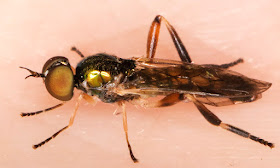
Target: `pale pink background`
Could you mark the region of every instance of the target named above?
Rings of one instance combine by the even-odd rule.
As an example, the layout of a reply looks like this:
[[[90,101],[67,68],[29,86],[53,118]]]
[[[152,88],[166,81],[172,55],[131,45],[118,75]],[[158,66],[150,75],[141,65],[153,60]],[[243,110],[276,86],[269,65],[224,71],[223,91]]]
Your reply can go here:
[[[188,0],[183,2],[162,0],[158,2],[142,1],[125,1],[121,2],[109,1],[71,1],[47,1],[24,0],[26,1],[0,1],[0,68],[1,85],[0,150],[0,167],[82,167],[115,168],[137,167],[141,168],[202,167],[215,167],[219,168],[232,167],[245,168],[252,167],[259,168],[264,167],[275,168],[280,166],[280,126],[279,99],[280,67],[280,45],[279,1],[275,0],[239,1],[221,1],[217,0],[205,1]],[[74,67],[80,59],[76,54],[69,50],[74,45],[86,55],[90,55],[99,52],[111,53],[124,58],[135,56],[141,56],[145,54],[146,39],[150,24],[157,14],[165,16],[179,33],[195,63],[215,63],[219,64],[229,62],[241,57],[245,59],[245,63],[233,69],[251,77],[268,81],[273,83],[272,88],[265,92],[262,99],[253,103],[218,108],[208,107],[225,122],[233,124],[267,140],[274,142],[276,147],[272,150],[259,144],[210,125],[200,114],[191,103],[181,103],[172,107],[156,109],[143,109],[128,105],[128,117],[129,135],[135,156],[139,159],[140,163],[134,164],[129,157],[122,125],[122,117],[111,115],[117,106],[99,102],[95,107],[82,103],[73,127],[60,135],[49,143],[38,150],[33,150],[30,146],[43,140],[67,124],[75,104],[75,98],[63,107],[51,112],[28,118],[20,118],[20,112],[31,112],[52,106],[60,102],[50,96],[42,83],[41,79],[32,78],[24,80],[28,72],[17,67],[24,66],[40,72],[46,60],[53,56],[60,55],[67,56]],[[159,46],[156,57],[160,58],[179,59],[165,27],[162,27]]]

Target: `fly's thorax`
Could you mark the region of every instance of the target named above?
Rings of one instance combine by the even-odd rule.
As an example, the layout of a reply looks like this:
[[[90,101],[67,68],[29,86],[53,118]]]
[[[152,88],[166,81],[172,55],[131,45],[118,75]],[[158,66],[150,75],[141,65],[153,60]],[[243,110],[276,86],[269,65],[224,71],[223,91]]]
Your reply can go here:
[[[91,96],[96,95],[99,97],[104,97],[104,94],[107,94],[108,90],[111,90],[127,76],[128,76],[134,71],[135,65],[135,61],[127,59],[122,59],[115,56],[110,55],[101,53],[103,54],[98,54],[88,57],[84,59],[77,65],[76,69],[75,82],[78,89],[82,90]]]

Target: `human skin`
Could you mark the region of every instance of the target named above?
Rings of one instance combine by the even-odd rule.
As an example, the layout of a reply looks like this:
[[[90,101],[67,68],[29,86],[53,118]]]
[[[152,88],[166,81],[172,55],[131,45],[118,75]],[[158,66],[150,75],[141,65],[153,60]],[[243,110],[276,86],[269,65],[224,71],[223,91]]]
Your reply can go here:
[[[164,168],[177,167],[242,167],[280,167],[280,154],[278,145],[280,140],[278,100],[280,77],[279,64],[280,60],[279,43],[280,42],[278,1],[258,1],[242,3],[231,1],[222,2],[213,0],[208,2],[186,1],[182,2],[164,1],[153,3],[148,1],[100,2],[77,2],[13,1],[2,1],[0,6],[1,68],[1,109],[0,130],[1,134],[0,143],[1,152],[0,157],[0,167],[109,167],[143,167],[147,168],[156,167]],[[58,109],[36,116],[23,118],[19,116],[21,112],[32,112],[53,106],[61,102],[49,95],[41,79],[31,78],[24,80],[25,76],[29,75],[27,71],[17,68],[21,66],[40,72],[45,62],[53,56],[61,55],[69,58],[70,62],[74,68],[81,58],[69,49],[74,45],[85,55],[90,55],[101,52],[105,52],[124,58],[145,55],[147,35],[151,22],[157,14],[163,15],[176,29],[184,43],[193,61],[198,64],[218,64],[227,63],[242,57],[246,62],[231,69],[250,77],[270,82],[273,86],[263,94],[263,98],[255,102],[238,105],[221,107],[220,108],[206,106],[225,122],[236,126],[264,139],[275,143],[275,148],[271,149],[260,144],[233,134],[210,124],[204,119],[192,103],[180,103],[170,107],[149,109],[134,106],[127,103],[128,123],[128,134],[135,156],[139,159],[139,163],[134,164],[129,155],[122,126],[122,115],[112,115],[118,105],[99,102],[94,106],[82,101],[73,126],[45,145],[36,150],[32,150],[32,145],[41,142],[63,127],[67,125],[80,91],[76,90],[73,99]],[[166,28],[162,25],[156,58],[179,60],[178,56]]]

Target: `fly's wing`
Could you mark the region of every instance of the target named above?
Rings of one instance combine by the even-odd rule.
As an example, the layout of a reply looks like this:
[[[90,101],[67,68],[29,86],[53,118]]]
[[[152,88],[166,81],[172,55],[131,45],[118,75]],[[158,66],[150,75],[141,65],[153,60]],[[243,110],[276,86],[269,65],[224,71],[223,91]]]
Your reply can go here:
[[[201,102],[212,105],[219,106],[232,104],[238,102],[242,103],[243,102],[253,101],[260,97],[262,92],[268,89],[271,85],[271,83],[250,78],[236,72],[213,65],[200,65],[184,63],[177,61],[173,61],[158,59],[136,58],[137,65],[134,73],[130,76],[127,79],[120,87],[123,93],[135,93],[149,96],[166,95],[173,93],[192,94]]]
[[[234,97],[236,98],[221,97],[203,96],[196,95],[195,98],[200,102],[204,104],[208,104],[209,105],[218,107],[221,106],[225,106],[230,105],[243,103],[255,101],[260,98],[261,98],[261,94],[256,95],[241,97]]]

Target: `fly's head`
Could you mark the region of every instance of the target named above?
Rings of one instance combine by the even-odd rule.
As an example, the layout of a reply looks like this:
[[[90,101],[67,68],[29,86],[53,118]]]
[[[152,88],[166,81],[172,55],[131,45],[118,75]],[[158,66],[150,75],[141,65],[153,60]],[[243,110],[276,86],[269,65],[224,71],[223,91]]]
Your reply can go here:
[[[66,101],[70,100],[73,96],[74,84],[74,76],[71,67],[67,58],[60,56],[50,58],[43,67],[42,72],[42,73],[35,72],[27,68],[21,67],[19,67],[27,70],[32,74],[26,77],[26,78],[31,77],[39,77],[43,78],[47,91],[55,98],[62,101]]]

